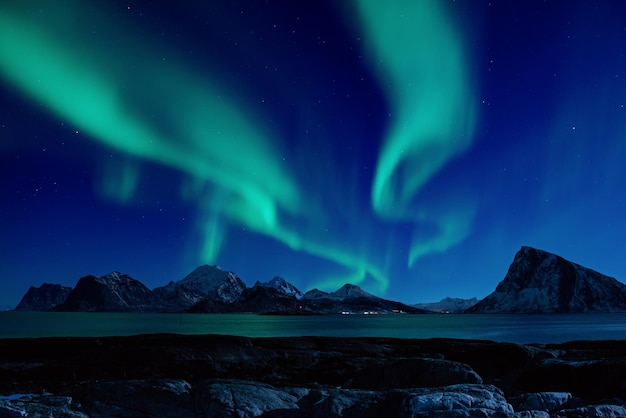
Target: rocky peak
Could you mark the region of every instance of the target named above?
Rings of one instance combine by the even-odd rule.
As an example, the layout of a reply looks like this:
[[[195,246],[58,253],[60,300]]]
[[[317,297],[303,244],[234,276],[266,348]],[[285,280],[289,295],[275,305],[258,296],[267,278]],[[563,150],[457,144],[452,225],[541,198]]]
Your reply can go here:
[[[293,285],[281,277],[276,276],[268,282],[261,284],[267,287],[273,288],[287,295],[296,297],[297,299],[301,299],[303,296],[302,292]]]
[[[514,313],[550,313],[583,312],[619,312],[626,311],[626,286],[615,279],[569,261],[555,254],[529,247],[524,246],[517,253],[505,277],[497,286],[496,290],[467,311],[470,312],[497,313],[509,312]]]
[[[327,292],[322,291],[316,288],[313,289],[308,291],[303,295],[303,299],[310,299],[327,298],[331,295]]]
[[[361,297],[370,298],[377,298],[377,297],[363,290],[363,289],[356,285],[346,284],[336,291],[331,294],[341,299]]]
[[[80,279],[63,304],[61,304],[54,310],[67,311],[109,311],[116,312],[153,311],[152,292],[142,283],[127,275],[117,272],[113,272],[100,277],[86,276]]]
[[[66,287],[59,284],[52,284],[44,283],[39,287],[30,286],[26,294],[22,298],[15,310],[28,311],[47,311],[52,309],[64,302],[70,293],[72,289],[71,287]]]
[[[175,309],[180,310],[185,310],[195,305],[202,300],[207,299],[221,303],[231,303],[237,300],[241,295],[246,286],[244,282],[233,272],[225,271],[216,266],[203,265],[198,267],[178,282],[171,282],[165,286],[153,289],[160,298],[165,310]]]

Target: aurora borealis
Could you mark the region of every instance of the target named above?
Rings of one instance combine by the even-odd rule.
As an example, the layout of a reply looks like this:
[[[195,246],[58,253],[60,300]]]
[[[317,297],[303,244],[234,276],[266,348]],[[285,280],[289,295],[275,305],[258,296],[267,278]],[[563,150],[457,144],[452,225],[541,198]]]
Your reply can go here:
[[[82,275],[124,271],[152,288],[183,277],[201,263],[215,264],[239,274],[248,285],[280,275],[301,289],[335,290],[348,281],[380,296],[409,303],[487,295],[502,278],[517,249],[530,244],[625,281],[625,253],[626,108],[626,7],[617,1],[546,4],[542,2],[437,1],[333,2],[245,1],[180,4],[141,1],[87,2],[69,0],[58,3],[14,0],[0,4],[0,167],[2,178],[0,211],[1,305],[14,306],[29,286],[49,282],[73,285]]]

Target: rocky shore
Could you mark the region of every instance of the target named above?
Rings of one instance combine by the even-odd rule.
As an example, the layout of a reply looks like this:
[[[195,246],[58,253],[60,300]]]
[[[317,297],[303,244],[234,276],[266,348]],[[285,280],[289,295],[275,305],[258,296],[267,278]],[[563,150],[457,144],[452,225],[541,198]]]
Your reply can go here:
[[[250,338],[226,336],[142,335],[130,337],[14,339],[0,340],[0,416],[117,417],[433,417],[626,417],[626,341],[574,342],[550,345],[523,345],[485,341],[442,339],[339,338],[317,337],[283,338]]]

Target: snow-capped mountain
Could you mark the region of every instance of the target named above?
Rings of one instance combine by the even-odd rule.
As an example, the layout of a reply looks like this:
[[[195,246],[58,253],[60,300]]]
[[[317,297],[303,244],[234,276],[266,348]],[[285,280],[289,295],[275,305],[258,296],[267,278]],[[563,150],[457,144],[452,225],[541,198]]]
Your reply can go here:
[[[65,301],[73,288],[64,286],[57,284],[52,284],[44,283],[39,287],[30,286],[26,294],[22,298],[15,310],[26,311],[49,311]]]
[[[133,311],[146,312],[155,310],[152,292],[142,283],[125,274],[113,272],[100,277],[87,276],[80,279],[65,301],[54,309],[60,311],[92,311],[129,312]]]
[[[438,302],[413,304],[412,306],[434,312],[443,313],[459,313],[464,311],[476,304],[478,301],[476,297],[468,299],[447,297]]]
[[[181,280],[176,282],[171,282],[165,286],[155,288],[154,292],[166,311],[177,310],[185,310],[190,308],[203,300],[207,299],[221,303],[231,303],[237,300],[241,295],[246,286],[245,284],[235,273],[222,270],[216,266],[202,265],[193,271]]]
[[[612,278],[564,259],[557,255],[529,247],[522,247],[515,256],[504,279],[499,283],[494,291],[467,311],[471,313],[568,313],[591,312],[626,312],[626,285]]]
[[[303,296],[302,292],[293,285],[281,277],[277,276],[267,282],[260,284],[266,287],[273,288],[277,290],[286,295],[294,296],[297,299],[301,299]]]

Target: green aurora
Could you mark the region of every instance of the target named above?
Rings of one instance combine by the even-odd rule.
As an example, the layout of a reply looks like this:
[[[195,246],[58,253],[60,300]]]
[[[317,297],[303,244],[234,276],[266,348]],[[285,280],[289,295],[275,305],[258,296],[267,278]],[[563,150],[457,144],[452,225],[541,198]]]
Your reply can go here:
[[[383,294],[389,284],[390,252],[398,249],[389,236],[378,239],[391,244],[381,255],[365,241],[347,247],[342,236],[320,232],[333,216],[302,183],[303,174],[286,158],[285,139],[264,120],[264,116],[230,80],[221,78],[220,72],[198,71],[174,46],[156,42],[139,29],[110,19],[93,5],[80,1],[64,1],[64,11],[55,14],[51,6],[42,14],[27,14],[22,1],[0,5],[0,73],[9,83],[95,141],[129,156],[123,163],[105,163],[101,194],[122,205],[130,205],[141,180],[141,160],[161,164],[186,174],[189,180],[181,184],[181,198],[196,202],[199,213],[198,227],[205,239],[196,256],[204,263],[216,263],[231,227],[238,226],[272,238],[294,250],[304,252],[339,265],[345,274],[320,278],[318,286],[330,289],[346,282],[361,283],[374,279],[368,288]],[[382,144],[371,186],[371,208],[360,208],[348,217],[355,223],[344,227],[350,232],[359,231],[366,237],[374,234],[374,223],[429,224],[432,230],[427,236],[415,233],[408,250],[408,265],[412,267],[421,256],[445,250],[460,242],[470,232],[474,209],[472,200],[428,204],[420,203],[419,192],[434,174],[471,145],[475,115],[465,53],[461,37],[439,1],[402,1],[396,2],[354,2],[354,26],[366,33],[365,53],[388,102],[393,117]],[[98,15],[98,25],[83,24]]]

